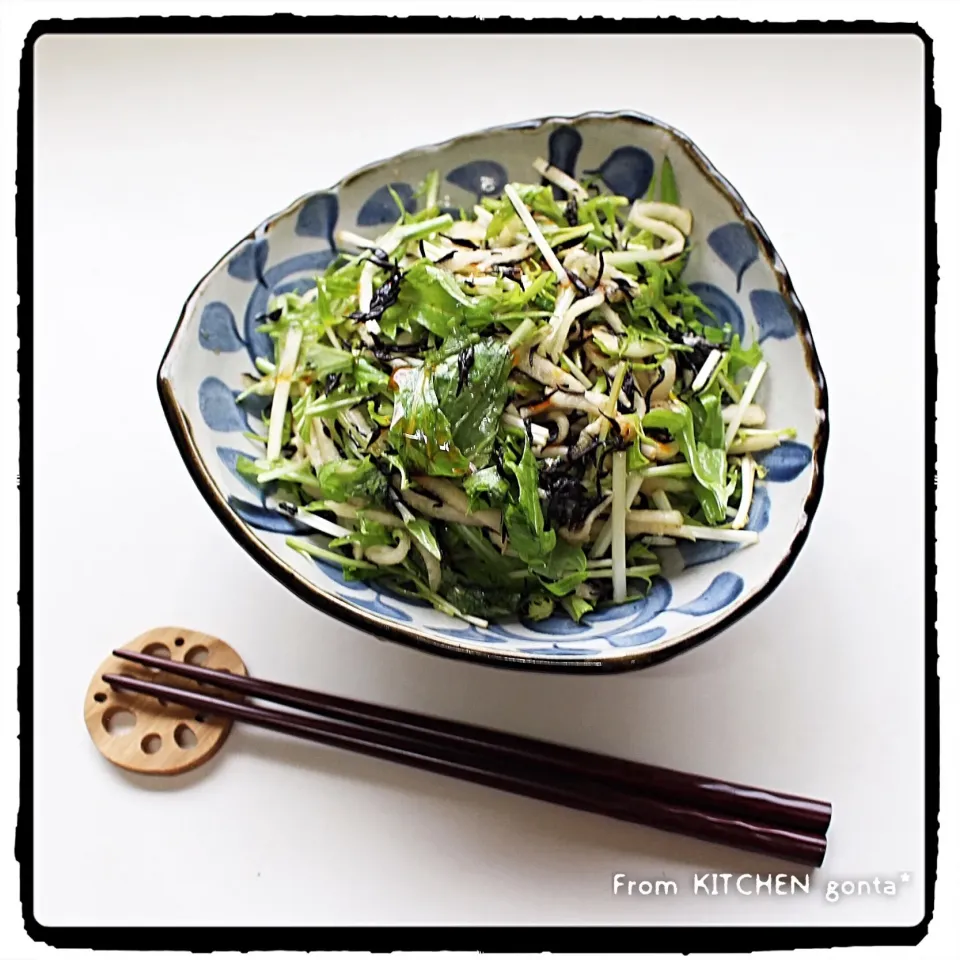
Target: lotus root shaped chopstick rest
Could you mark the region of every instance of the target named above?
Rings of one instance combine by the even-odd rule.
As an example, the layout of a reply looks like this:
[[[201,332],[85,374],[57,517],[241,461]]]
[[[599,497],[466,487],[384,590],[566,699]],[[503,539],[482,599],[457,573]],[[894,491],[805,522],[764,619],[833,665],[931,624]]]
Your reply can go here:
[[[174,775],[194,769],[213,757],[223,744],[232,726],[232,720],[200,714],[188,708],[162,702],[150,696],[113,689],[101,679],[105,673],[124,674],[150,680],[157,679],[155,671],[111,655],[98,668],[87,690],[84,712],[88,732],[100,753],[115,765],[132,772],[157,775]],[[218,638],[192,630],[174,627],[162,627],[148,631],[123,648],[241,675],[247,674],[245,665],[234,649]],[[193,691],[202,691],[202,685],[184,678],[164,676],[163,682]]]

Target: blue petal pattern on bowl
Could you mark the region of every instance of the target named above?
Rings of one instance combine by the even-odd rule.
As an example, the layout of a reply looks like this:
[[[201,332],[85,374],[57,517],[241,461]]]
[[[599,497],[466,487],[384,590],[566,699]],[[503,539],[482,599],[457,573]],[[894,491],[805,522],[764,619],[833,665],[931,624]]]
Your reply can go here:
[[[263,274],[267,259],[269,249],[266,239],[254,239],[245,245],[230,261],[227,269],[230,276],[243,281],[251,281],[256,280],[265,286]]]
[[[809,446],[793,441],[783,441],[779,447],[758,456],[758,460],[767,471],[767,480],[773,482],[788,483],[797,479],[810,463],[812,459],[812,452]]]
[[[266,490],[252,480],[244,476],[238,469],[237,462],[240,458],[253,459],[250,452],[228,447],[217,447],[217,453],[220,459],[236,478],[241,483],[245,486],[259,502],[262,506],[269,489]]]
[[[232,352],[242,349],[244,344],[237,331],[235,319],[233,313],[227,305],[217,300],[206,305],[202,311],[199,328],[199,337],[200,345],[205,349],[220,352]]]
[[[576,129],[568,126],[560,126],[550,136],[548,140],[548,155],[547,160],[550,165],[571,176],[575,174],[576,165],[583,143],[582,137]],[[565,198],[565,193],[560,187],[553,185],[552,191],[555,198],[559,200]],[[545,185],[548,181],[542,177],[540,185]]]
[[[652,179],[654,170],[654,161],[650,153],[643,149],[632,146],[624,146],[618,148],[611,153],[599,168],[585,172],[592,173],[599,173],[603,180],[612,192],[625,196],[632,201],[644,195]]]
[[[676,548],[683,561],[684,569],[717,561],[743,548],[735,543],[702,540],[700,541],[679,541]],[[765,529],[769,521],[770,511],[770,499],[766,486],[758,483],[755,488],[748,520],[745,529],[759,533]]]
[[[191,298],[161,369],[161,377],[189,421],[189,430],[177,438],[185,457],[201,462],[238,525],[227,524],[237,538],[257,539],[256,557],[282,579],[286,574],[266,562],[273,557],[313,586],[320,606],[340,615],[321,599],[333,596],[361,614],[364,623],[394,638],[496,662],[639,665],[691,645],[764,595],[773,570],[792,560],[798,548],[797,517],[815,507],[822,453],[824,411],[817,406],[824,386],[808,332],[780,291],[791,292],[785,274],[776,272],[764,234],[737,198],[679,133],[648,119],[627,114],[523,124],[402,156],[361,171],[333,189],[311,194],[263,224],[208,276],[212,286]],[[760,544],[749,547],[713,541],[681,542],[661,550],[665,573],[655,578],[647,596],[627,605],[596,610],[576,624],[563,614],[535,624],[522,621],[493,624],[486,630],[439,614],[423,602],[397,596],[372,583],[346,580],[339,565],[304,558],[286,545],[287,536],[312,536],[316,531],[270,507],[272,490],[261,491],[237,470],[237,459],[263,455],[243,434],[264,432],[261,421],[270,399],[251,395],[239,407],[236,398],[257,357],[272,357],[272,341],[256,330],[273,294],[306,289],[336,254],[335,231],[339,226],[374,237],[399,216],[391,187],[408,211],[418,209],[413,186],[435,167],[449,191],[441,203],[455,214],[485,196],[499,195],[508,179],[533,180],[530,163],[537,155],[572,176],[595,170],[610,189],[634,199],[645,195],[668,146],[683,204],[694,210],[694,256],[687,265],[692,287],[722,324],[728,324],[749,346],[745,309],[752,314],[765,351],[774,350],[766,385],[773,391],[782,367],[809,374],[810,398],[776,393],[784,413],[770,426],[797,427],[798,439],[755,457],[767,474],[756,486],[747,529],[763,533]]]
[[[485,196],[499,196],[507,182],[507,176],[505,168],[499,163],[489,160],[475,160],[461,166],[447,173],[446,181],[472,193],[479,199]]]
[[[379,595],[375,595],[372,599],[365,599],[351,598],[352,603],[372,612],[389,617],[391,619],[409,623],[414,619],[409,613],[397,607],[385,604]]]
[[[258,330],[272,296],[292,290],[301,290],[312,284],[312,276],[324,269],[336,255],[334,250],[324,250],[294,256],[264,271],[260,270],[258,283],[252,290],[246,305],[244,316],[244,332],[251,361],[261,358],[272,359],[273,347],[269,335]],[[267,250],[269,244],[264,240],[259,242],[258,249]],[[290,280],[295,274],[298,279]]]
[[[702,616],[713,613],[728,605],[742,592],[744,585],[743,578],[733,572],[726,571],[717,575],[704,592],[694,600],[682,606],[675,608],[676,612],[697,616]]]
[[[713,284],[700,281],[695,281],[688,284],[692,292],[696,294],[707,308],[714,314],[715,319],[699,311],[698,318],[706,325],[720,327],[729,324],[734,333],[740,336],[742,341],[744,334],[744,321],[742,312],[733,299]]]
[[[627,633],[619,634],[607,638],[610,645],[617,648],[640,647],[648,645],[662,638],[667,632],[665,627],[656,627],[639,633]]]
[[[347,580],[344,575],[342,569],[334,564],[315,559],[315,564],[328,578],[337,583],[339,589],[350,591],[352,593],[361,593],[368,591],[372,594],[368,584],[362,581],[351,580]]]
[[[295,228],[295,233],[304,237],[311,237],[324,239],[330,249],[335,249],[334,232],[339,212],[339,204],[336,195],[331,193],[318,193],[306,200],[297,217]]]
[[[750,301],[760,332],[759,339],[761,343],[769,337],[773,337],[777,339],[788,339],[794,336],[796,332],[793,320],[788,307],[781,294],[775,291],[767,290],[756,290],[750,293]]]
[[[259,504],[253,504],[232,495],[229,500],[230,506],[245,523],[259,530],[290,536],[299,535],[309,535],[314,533],[313,529],[277,511]]]
[[[740,292],[743,275],[758,258],[759,254],[757,246],[747,227],[738,222],[732,222],[714,229],[707,238],[708,245],[733,272],[736,278],[736,291]]]
[[[198,406],[204,422],[210,429],[222,433],[243,432],[249,429],[245,414],[236,402],[236,394],[227,385],[217,378],[211,376],[203,380],[198,390]]]
[[[402,202],[407,212],[413,212],[416,208],[416,202],[413,197],[414,189],[409,183],[395,182],[379,188],[365,201],[357,216],[357,225],[362,227],[392,224],[398,220],[400,213],[396,202],[390,191],[393,190]]]

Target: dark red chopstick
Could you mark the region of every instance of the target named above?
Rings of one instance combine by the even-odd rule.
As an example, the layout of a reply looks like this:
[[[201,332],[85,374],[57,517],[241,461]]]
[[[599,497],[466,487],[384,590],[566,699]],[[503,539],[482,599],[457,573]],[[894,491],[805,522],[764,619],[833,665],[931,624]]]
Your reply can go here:
[[[389,731],[369,729],[227,700],[127,675],[107,674],[102,678],[115,689],[127,689],[207,713],[220,715],[297,737],[445,775],[556,804],[785,859],[809,866],[821,866],[827,843],[822,834],[790,830],[766,824],[627,793],[611,785],[573,777],[553,768],[530,768],[518,763],[491,764],[490,758],[462,747],[429,745]]]
[[[344,698],[274,682],[245,677],[123,649],[114,651],[115,656],[149,667],[253,697],[370,728],[399,733],[430,744],[466,747],[509,762],[518,761],[526,765],[550,766],[578,778],[614,784],[652,798],[702,810],[736,815],[796,831],[826,834],[833,811],[829,803],[672,770],[497,731],[465,723],[424,716],[404,710]]]

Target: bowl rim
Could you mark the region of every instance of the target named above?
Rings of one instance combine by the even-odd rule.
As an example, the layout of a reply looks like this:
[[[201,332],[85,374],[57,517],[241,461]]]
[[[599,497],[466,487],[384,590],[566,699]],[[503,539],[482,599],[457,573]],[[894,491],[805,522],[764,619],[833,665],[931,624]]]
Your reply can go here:
[[[571,674],[622,674],[665,662],[712,639],[757,608],[776,590],[792,567],[806,541],[822,495],[829,426],[827,385],[806,313],[797,296],[788,272],[765,230],[734,187],[685,133],[655,118],[632,110],[584,112],[571,117],[551,116],[493,126],[404,151],[359,167],[328,188],[307,192],[261,222],[230,249],[200,279],[186,299],[159,365],[156,381],[163,412],[185,466],[208,505],[237,543],[266,571],[302,601],[348,625],[379,638],[446,658],[517,671]],[[619,120],[656,128],[671,137],[705,176],[730,202],[738,218],[750,229],[759,249],[777,279],[779,292],[792,307],[807,369],[814,386],[815,408],[820,416],[812,446],[810,487],[789,546],[764,583],[751,596],[712,623],[692,630],[668,646],[659,649],[626,651],[621,655],[544,658],[469,648],[418,633],[414,625],[404,626],[357,607],[313,584],[266,546],[233,511],[205,465],[193,435],[191,424],[177,401],[171,380],[172,362],[183,329],[201,289],[245,244],[268,233],[273,223],[289,215],[311,197],[321,194],[338,194],[340,189],[366,174],[386,165],[441,151],[453,145],[512,131],[536,130],[549,125],[576,125],[595,120]]]

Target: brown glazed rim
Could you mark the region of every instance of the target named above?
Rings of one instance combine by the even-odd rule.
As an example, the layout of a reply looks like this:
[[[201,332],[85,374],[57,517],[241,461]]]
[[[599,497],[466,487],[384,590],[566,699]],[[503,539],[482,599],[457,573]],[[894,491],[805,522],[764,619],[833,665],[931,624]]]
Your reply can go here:
[[[550,117],[489,128],[411,150],[361,167],[326,191],[315,191],[300,197],[283,210],[264,221],[224,255],[196,285],[184,305],[159,367],[157,384],[163,410],[184,463],[202,495],[226,529],[256,562],[299,598],[315,608],[367,633],[433,654],[490,666],[538,672],[612,674],[649,667],[666,661],[714,637],[760,605],[778,587],[792,567],[807,538],[822,492],[829,429],[827,387],[807,317],[785,267],[766,233],[738,193],[688,137],[665,123],[632,111],[587,112],[574,117]],[[316,192],[337,193],[341,187],[374,170],[426,153],[437,152],[453,145],[511,131],[538,130],[545,126],[578,124],[597,120],[620,120],[653,127],[669,135],[714,186],[724,194],[750,232],[777,279],[779,291],[790,305],[813,385],[819,420],[812,449],[812,481],[796,530],[786,552],[763,586],[714,623],[695,629],[667,647],[609,657],[557,658],[549,660],[510,654],[491,649],[475,650],[420,634],[415,630],[356,607],[315,586],[266,547],[231,509],[200,456],[188,418],[176,400],[168,368],[182,328],[193,307],[193,301],[210,276],[219,270],[245,243],[268,232],[274,222],[289,215]]]

